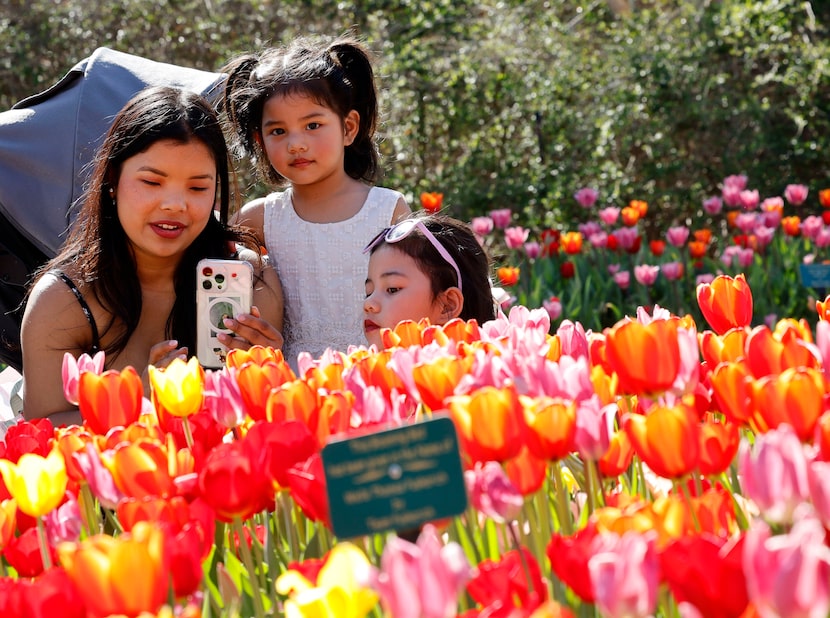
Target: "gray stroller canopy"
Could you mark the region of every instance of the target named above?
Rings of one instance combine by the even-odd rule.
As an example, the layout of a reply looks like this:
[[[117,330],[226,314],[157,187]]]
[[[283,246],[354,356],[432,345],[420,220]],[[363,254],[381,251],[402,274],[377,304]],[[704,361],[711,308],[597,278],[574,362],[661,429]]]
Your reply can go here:
[[[73,217],[73,206],[81,195],[88,175],[88,165],[101,142],[114,116],[133,95],[145,87],[155,85],[167,85],[181,87],[211,96],[221,78],[221,74],[161,63],[106,48],[99,48],[89,57],[76,64],[61,80],[45,91],[22,100],[0,115],[0,212],[26,237],[48,256],[55,254]]]

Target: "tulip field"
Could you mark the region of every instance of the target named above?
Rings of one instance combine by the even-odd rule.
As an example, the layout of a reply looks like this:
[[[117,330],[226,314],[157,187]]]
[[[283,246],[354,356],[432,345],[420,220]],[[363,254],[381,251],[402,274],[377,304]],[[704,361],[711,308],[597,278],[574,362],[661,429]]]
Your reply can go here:
[[[671,232],[659,256],[610,248],[627,237],[613,232],[565,230],[528,249],[528,233],[511,231],[507,215],[502,223],[473,222],[486,243],[522,264],[502,264],[501,283],[511,297],[497,319],[483,324],[454,320],[442,326],[407,321],[382,332],[384,346],[301,356],[296,373],[276,349],[232,350],[222,370],[203,370],[195,359],[150,369],[151,397],[146,399],[136,370],[104,371],[104,355],[64,357],[63,378],[66,399],[80,407],[83,425],[56,428],[49,420],[13,424],[0,445],[0,617],[386,617],[395,618],[702,617],[828,617],[830,611],[830,297],[799,299],[805,315],[780,313],[771,306],[777,282],[764,289],[762,261],[739,272],[740,253],[710,239],[694,250],[692,230]],[[741,206],[723,222],[741,250],[752,249],[754,258],[783,258],[796,242],[818,255],[826,245],[824,227],[813,233],[803,216],[794,233],[783,231],[785,218]],[[608,294],[601,324],[578,316],[585,292],[559,285],[585,278],[591,264],[608,274],[593,280]],[[620,210],[632,230],[648,208],[634,204]],[[686,281],[691,298],[672,303],[672,281]],[[684,256],[680,274],[667,267],[673,251]],[[620,284],[628,263],[633,271],[626,287]],[[649,276],[640,266],[658,267],[650,287]],[[830,206],[830,193],[820,193],[821,206]],[[755,228],[740,217],[754,212]],[[553,267],[560,277],[541,277]]]

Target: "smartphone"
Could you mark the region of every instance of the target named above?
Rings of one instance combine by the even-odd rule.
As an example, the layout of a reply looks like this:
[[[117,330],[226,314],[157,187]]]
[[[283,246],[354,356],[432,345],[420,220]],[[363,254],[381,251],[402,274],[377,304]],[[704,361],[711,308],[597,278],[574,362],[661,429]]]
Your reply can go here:
[[[253,289],[253,269],[251,263],[241,260],[215,259],[202,259],[197,266],[197,357],[203,367],[215,369],[224,366],[228,349],[217,340],[218,333],[232,333],[224,326],[223,319],[232,318],[242,313],[250,313]]]

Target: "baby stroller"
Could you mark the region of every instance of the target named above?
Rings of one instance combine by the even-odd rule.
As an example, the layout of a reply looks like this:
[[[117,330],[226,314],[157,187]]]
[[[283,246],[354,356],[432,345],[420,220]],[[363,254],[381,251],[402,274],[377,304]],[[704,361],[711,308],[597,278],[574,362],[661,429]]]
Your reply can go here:
[[[147,86],[170,85],[198,92],[216,101],[222,74],[162,63],[105,48],[101,48],[74,66],[61,80],[45,91],[22,100],[0,115],[0,362],[22,371],[22,358],[20,344],[21,305],[31,274],[48,259],[55,255],[77,211],[76,207],[88,176],[90,162],[115,115],[134,94]]]

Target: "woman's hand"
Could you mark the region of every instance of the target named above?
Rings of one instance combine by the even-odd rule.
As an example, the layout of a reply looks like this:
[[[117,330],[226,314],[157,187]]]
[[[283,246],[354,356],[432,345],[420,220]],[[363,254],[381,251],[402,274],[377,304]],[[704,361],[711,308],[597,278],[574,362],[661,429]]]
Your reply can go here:
[[[186,361],[188,356],[188,347],[178,347],[178,342],[175,340],[166,340],[152,346],[150,350],[147,367],[143,371],[141,376],[144,389],[145,395],[149,396],[150,389],[149,374],[149,366],[151,365],[159,369],[167,367],[174,359],[179,358]]]
[[[233,335],[218,333],[217,338],[221,343],[230,349],[241,349],[246,350],[255,345],[281,349],[284,342],[283,337],[279,330],[266,320],[261,318],[259,308],[252,306],[250,314],[240,314],[234,318],[225,318],[224,323],[225,327],[232,331]]]

